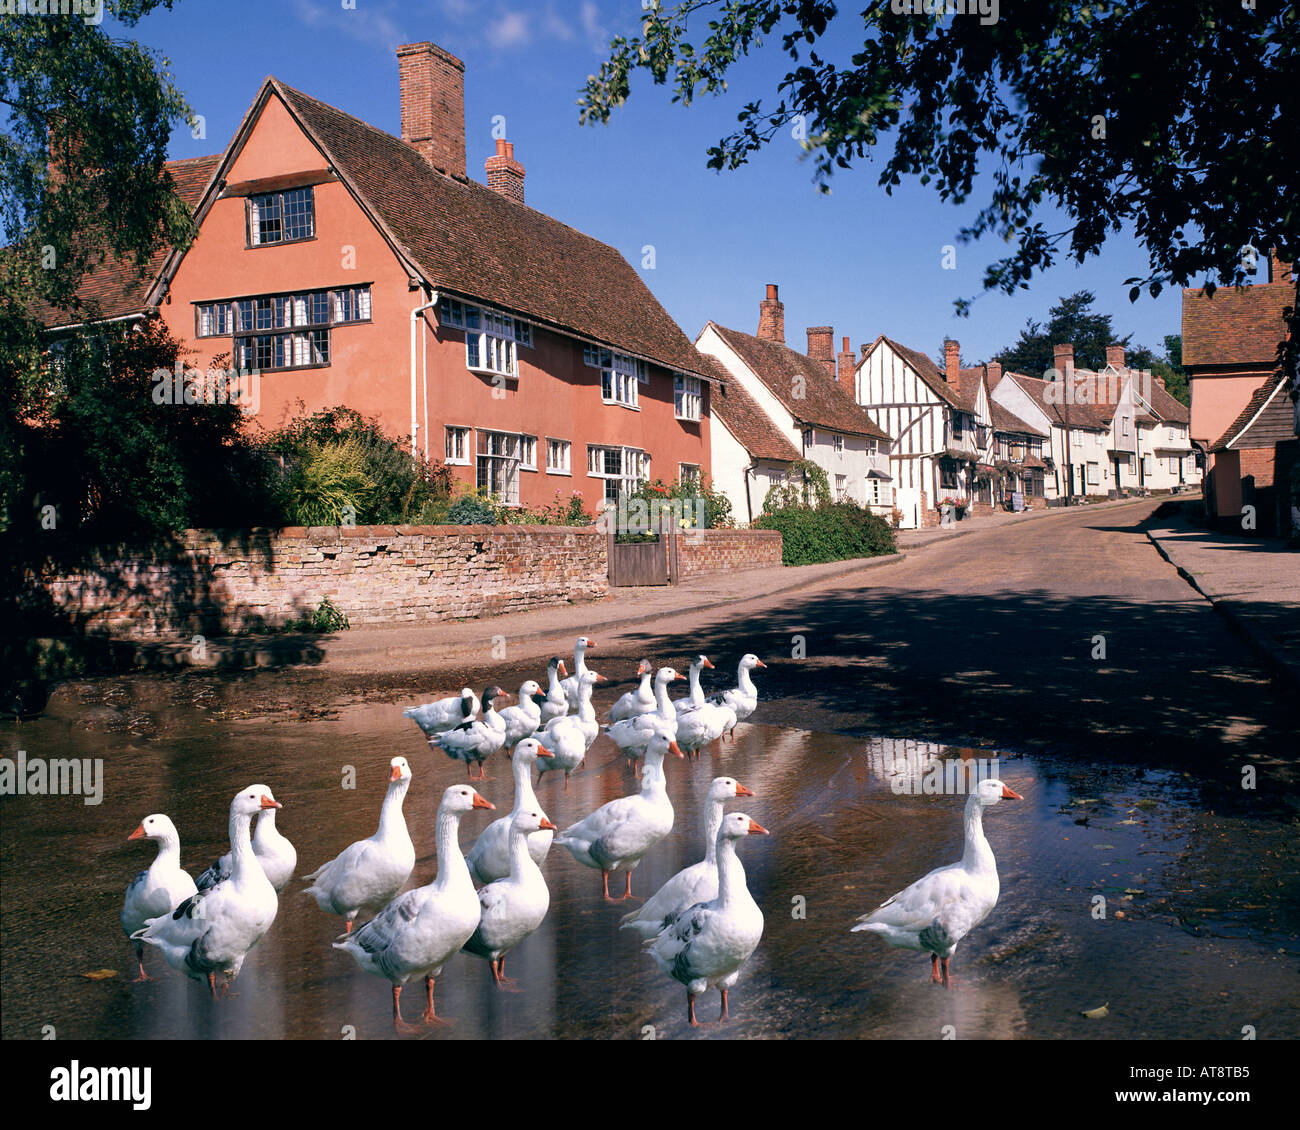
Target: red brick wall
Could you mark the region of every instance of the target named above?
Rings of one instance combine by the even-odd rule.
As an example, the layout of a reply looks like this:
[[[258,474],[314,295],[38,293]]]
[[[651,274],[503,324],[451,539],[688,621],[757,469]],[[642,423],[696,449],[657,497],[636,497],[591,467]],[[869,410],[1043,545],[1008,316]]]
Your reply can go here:
[[[418,43],[398,47],[401,134],[403,139],[414,146],[431,165],[454,175],[465,176],[467,170],[465,137],[464,90],[464,63],[433,43]]]
[[[702,530],[694,532],[684,531],[678,537],[678,556],[680,579],[686,580],[694,576],[780,566],[782,562],[782,540],[780,532],[764,530]]]
[[[133,636],[156,636],[197,632],[213,635],[280,624],[315,610],[327,596],[354,626],[467,618],[603,597],[608,591],[605,535],[595,527],[375,527],[286,529],[278,533],[256,530],[237,542],[223,542],[208,532],[189,531],[183,551],[170,560],[144,557],[106,562],[92,572],[48,578],[44,585],[58,608],[77,616],[89,632]]]
[[[1256,489],[1272,486],[1274,482],[1274,448],[1240,450],[1240,473],[1242,477],[1254,476]]]

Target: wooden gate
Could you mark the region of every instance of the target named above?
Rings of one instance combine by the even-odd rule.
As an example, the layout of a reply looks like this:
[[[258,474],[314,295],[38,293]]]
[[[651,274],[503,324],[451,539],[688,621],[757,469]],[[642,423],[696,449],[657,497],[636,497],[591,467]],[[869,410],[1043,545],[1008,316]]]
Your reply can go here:
[[[668,529],[657,535],[653,541],[618,543],[612,530],[608,536],[608,579],[612,587],[658,586],[676,583],[677,569],[677,549],[675,529]]]

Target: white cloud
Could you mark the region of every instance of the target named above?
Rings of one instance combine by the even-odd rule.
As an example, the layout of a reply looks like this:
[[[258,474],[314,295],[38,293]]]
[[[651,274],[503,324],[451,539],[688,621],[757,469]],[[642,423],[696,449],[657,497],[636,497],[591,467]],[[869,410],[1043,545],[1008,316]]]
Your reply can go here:
[[[358,0],[355,8],[344,8],[335,0],[295,0],[294,7],[296,16],[301,23],[313,29],[335,31],[360,42],[391,50],[408,39],[391,14],[393,4],[379,5]]]
[[[580,11],[583,33],[591,45],[599,49],[603,49],[607,47],[610,37],[601,20],[598,4],[594,0],[583,0]]]
[[[527,45],[533,41],[529,14],[520,11],[506,10],[491,28],[488,35],[488,41],[494,46],[508,48]]]

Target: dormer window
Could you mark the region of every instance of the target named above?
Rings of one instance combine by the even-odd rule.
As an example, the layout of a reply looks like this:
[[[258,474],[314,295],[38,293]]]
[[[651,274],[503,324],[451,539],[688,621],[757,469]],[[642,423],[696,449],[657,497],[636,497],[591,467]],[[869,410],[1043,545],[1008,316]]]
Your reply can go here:
[[[314,218],[314,189],[310,186],[250,196],[247,199],[247,234],[249,247],[308,240],[315,237]]]

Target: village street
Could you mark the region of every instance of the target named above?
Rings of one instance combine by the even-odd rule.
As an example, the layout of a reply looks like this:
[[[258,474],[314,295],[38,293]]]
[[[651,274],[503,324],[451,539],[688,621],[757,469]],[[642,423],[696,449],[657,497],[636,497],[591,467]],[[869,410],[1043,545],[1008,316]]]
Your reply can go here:
[[[691,611],[621,628],[601,622],[655,610],[644,602],[670,600],[669,590],[615,590],[614,605],[581,606],[430,628],[350,632],[328,645],[320,677],[342,667],[368,687],[410,693],[450,692],[463,681],[495,680],[513,693],[523,679],[544,675],[534,658],[571,653],[573,636],[585,631],[598,640],[591,664],[612,679],[597,690],[597,709],[629,687],[638,658],[683,666],[698,651],[709,655],[720,669],[705,685],[733,678],[728,668],[746,650],[764,657],[757,721],[856,734],[896,734],[1027,752],[1067,751],[1150,764],[1221,767],[1227,780],[1238,776],[1244,762],[1282,765],[1295,756],[1295,719],[1263,667],[1217,612],[1161,557],[1142,531],[1157,502],[1147,500],[1125,505],[1054,512],[918,545],[928,535],[903,535],[906,561],[838,575],[803,590]],[[743,574],[727,579],[734,595],[753,593]],[[504,643],[509,662],[491,662],[492,639]],[[551,637],[541,636],[549,620],[563,625]]]

